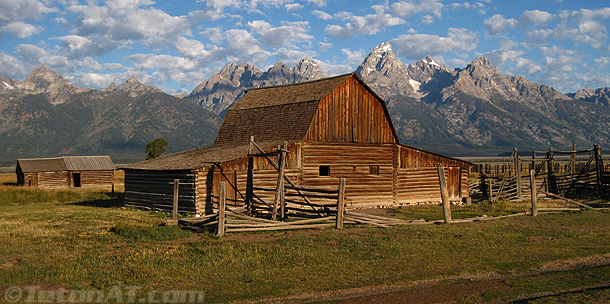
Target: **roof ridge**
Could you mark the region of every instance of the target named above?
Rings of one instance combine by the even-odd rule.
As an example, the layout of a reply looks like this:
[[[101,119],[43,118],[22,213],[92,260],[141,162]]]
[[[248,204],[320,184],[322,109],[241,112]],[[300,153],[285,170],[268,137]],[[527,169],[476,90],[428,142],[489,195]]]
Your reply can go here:
[[[338,78],[349,76],[356,74],[355,72],[350,72],[352,73],[349,73],[333,76],[322,78],[295,83],[291,83],[272,86],[268,86],[255,88],[250,88],[244,89],[244,92],[252,91],[257,90],[270,89],[277,88],[294,86],[312,83],[323,81],[326,81]]]

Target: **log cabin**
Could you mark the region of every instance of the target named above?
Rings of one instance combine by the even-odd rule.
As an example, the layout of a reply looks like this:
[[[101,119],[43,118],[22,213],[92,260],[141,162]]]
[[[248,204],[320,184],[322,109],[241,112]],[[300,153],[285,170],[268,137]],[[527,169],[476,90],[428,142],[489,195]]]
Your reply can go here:
[[[110,187],[114,190],[114,174],[115,166],[109,156],[62,156],[64,157],[50,158],[22,159],[17,160],[16,168],[17,180],[18,185],[23,185],[31,187],[36,187],[48,189],[75,188],[101,188]]]
[[[251,136],[265,153],[273,154],[284,145],[288,153],[283,172],[299,186],[329,187],[337,185],[341,177],[346,178],[345,200],[348,207],[365,207],[441,201],[438,167],[444,167],[450,199],[456,201],[469,197],[468,178],[471,163],[415,148],[400,143],[385,102],[353,73],[308,82],[247,90],[246,95],[228,110],[213,145],[181,152],[125,166],[125,199],[127,205],[152,209],[171,210],[173,197],[173,180],[179,179],[178,211],[205,214],[212,212],[218,199],[220,181],[227,182],[226,200],[237,206],[245,203],[249,161],[251,162],[254,186],[276,183],[279,172],[263,157],[248,157],[252,152],[249,144]]]

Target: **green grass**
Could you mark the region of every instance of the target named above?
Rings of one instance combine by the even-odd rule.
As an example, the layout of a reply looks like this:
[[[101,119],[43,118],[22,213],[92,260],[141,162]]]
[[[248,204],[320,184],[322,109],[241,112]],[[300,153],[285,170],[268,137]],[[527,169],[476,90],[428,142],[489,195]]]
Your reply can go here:
[[[521,217],[466,224],[403,226],[388,228],[365,228],[349,225],[343,230],[327,229],[323,230],[234,234],[219,238],[211,232],[196,233],[176,227],[162,226],[166,215],[120,207],[120,196],[90,191],[49,191],[24,189],[17,187],[2,187],[0,194],[0,288],[21,284],[50,284],[71,289],[108,289],[114,286],[141,286],[143,290],[206,290],[206,303],[217,303],[377,285],[405,285],[422,280],[439,280],[470,274],[500,273],[506,275],[525,273],[553,261],[610,253],[610,213],[591,211],[542,215],[538,217]],[[533,293],[610,280],[604,271],[581,273],[567,271],[535,276],[530,280],[516,278],[511,283],[515,290]],[[452,207],[454,218],[509,213],[524,207],[505,204]],[[408,219],[443,219],[437,205],[397,209],[393,216]],[[464,302],[514,299],[519,293],[499,292]]]

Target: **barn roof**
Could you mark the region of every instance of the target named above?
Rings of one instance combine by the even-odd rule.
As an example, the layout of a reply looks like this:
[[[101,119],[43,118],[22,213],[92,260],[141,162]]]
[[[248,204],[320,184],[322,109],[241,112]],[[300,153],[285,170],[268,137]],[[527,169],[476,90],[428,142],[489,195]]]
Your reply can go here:
[[[64,157],[51,158],[19,159],[17,162],[22,172],[45,172],[68,171],[101,171],[114,170],[115,168],[114,164],[109,156],[62,156]]]
[[[123,169],[148,170],[190,170],[207,167],[216,164],[241,158],[247,156],[249,144],[243,145],[216,145],[198,148],[172,154],[140,162],[123,167]],[[276,142],[256,142],[265,151],[274,147],[278,147]]]
[[[228,110],[216,138],[214,145],[239,145],[248,143],[250,136],[254,136],[257,141],[281,141],[296,142],[301,141],[306,135],[321,100],[329,94],[341,84],[351,77],[358,77],[354,74],[347,74],[338,76],[294,84],[252,89],[248,90],[246,95]]]

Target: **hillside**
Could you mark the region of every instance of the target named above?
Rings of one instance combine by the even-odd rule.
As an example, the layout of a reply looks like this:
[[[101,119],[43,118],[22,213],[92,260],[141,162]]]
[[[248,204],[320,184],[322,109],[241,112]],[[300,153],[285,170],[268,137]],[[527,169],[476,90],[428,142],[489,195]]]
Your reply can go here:
[[[145,159],[144,149],[146,144],[158,137],[162,137],[169,141],[168,153],[176,152],[212,144],[221,121],[220,117],[187,100],[182,99],[163,93],[160,89],[141,84],[133,76],[120,86],[113,84],[106,90],[79,89],[48,68],[41,66],[32,72],[23,83],[12,79],[0,92],[0,141],[4,144],[0,148],[1,161],[9,164],[18,158],[43,157],[50,157],[62,155],[110,155],[117,164]]]

